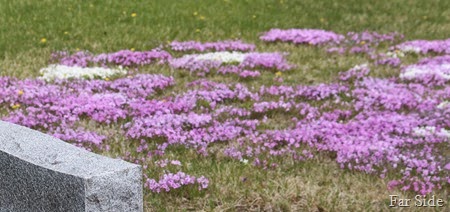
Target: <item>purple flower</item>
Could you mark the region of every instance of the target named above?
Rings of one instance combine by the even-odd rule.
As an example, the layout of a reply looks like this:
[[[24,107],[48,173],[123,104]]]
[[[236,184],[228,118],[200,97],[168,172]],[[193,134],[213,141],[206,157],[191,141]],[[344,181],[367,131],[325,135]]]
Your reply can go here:
[[[209,42],[203,43],[194,41],[190,41],[182,42],[175,41],[171,42],[170,46],[172,50],[177,51],[197,51],[201,52],[213,50],[214,51],[252,51],[255,49],[255,45],[251,44],[243,43],[243,42],[239,40],[235,41],[229,40],[225,40],[227,41]]]
[[[295,44],[305,44],[318,45],[330,43],[340,43],[340,41],[344,39],[344,36],[329,31],[314,29],[288,29],[284,30],[280,29],[272,29],[263,34],[260,39],[267,42],[274,42],[278,41],[285,42],[291,42]]]

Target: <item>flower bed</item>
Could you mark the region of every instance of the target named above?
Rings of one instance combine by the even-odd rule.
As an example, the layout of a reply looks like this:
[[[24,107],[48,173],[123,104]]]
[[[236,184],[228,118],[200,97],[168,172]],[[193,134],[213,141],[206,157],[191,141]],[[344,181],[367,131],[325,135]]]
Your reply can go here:
[[[195,177],[180,171],[166,171],[167,166],[176,169],[182,167],[183,162],[171,160],[170,164],[165,156],[171,147],[181,147],[193,150],[203,156],[217,153],[210,148],[217,143],[225,144],[220,153],[229,159],[266,169],[284,165],[278,161],[288,158],[298,162],[312,159],[322,154],[333,153],[341,168],[377,175],[383,178],[389,173],[396,173],[399,177],[390,181],[388,186],[423,194],[427,194],[450,184],[450,158],[444,156],[450,151],[449,143],[450,89],[447,82],[450,78],[448,52],[441,48],[446,41],[412,42],[392,46],[403,51],[419,48],[422,54],[430,52],[445,54],[437,57],[425,58],[414,64],[402,65],[393,78],[378,78],[371,75],[372,69],[378,64],[391,64],[395,67],[400,66],[400,61],[376,61],[368,51],[370,64],[358,65],[346,71],[341,71],[334,82],[311,85],[278,85],[251,87],[243,83],[218,83],[207,79],[212,73],[237,75],[242,78],[255,78],[271,72],[298,71],[296,66],[289,63],[283,53],[251,52],[226,52],[231,51],[254,51],[254,45],[237,42],[226,41],[222,43],[175,42],[171,44],[172,51],[199,51],[204,53],[189,54],[176,58],[161,49],[144,52],[120,51],[116,53],[95,55],[84,52],[72,54],[60,53],[54,56],[53,61],[61,64],[50,66],[42,71],[42,79],[28,79],[22,80],[6,77],[0,78],[0,105],[6,108],[7,114],[4,120],[40,130],[85,148],[97,151],[111,151],[107,140],[118,136],[124,138],[134,148],[122,158],[159,170],[161,174],[157,180],[147,176],[146,186],[152,192],[165,192],[195,185],[201,191],[214,181],[206,176]],[[320,45],[330,44],[337,45],[345,44],[348,48],[361,47],[363,41],[376,51],[380,42],[394,42],[396,34],[384,35],[366,32],[344,36],[321,30],[284,30],[274,29],[260,37],[266,41],[285,41],[297,44],[308,43]],[[158,62],[178,71],[186,70],[197,73],[200,78],[187,84],[181,91],[172,92],[171,88],[177,85],[176,79],[171,76],[148,74],[126,74],[124,68],[113,71],[113,67],[120,65],[126,68],[137,68]],[[111,128],[115,131],[108,133],[86,128],[89,123]],[[399,58],[400,53],[390,52],[379,57]],[[283,128],[270,128],[272,122],[279,122]],[[153,158],[163,158],[156,163]]]

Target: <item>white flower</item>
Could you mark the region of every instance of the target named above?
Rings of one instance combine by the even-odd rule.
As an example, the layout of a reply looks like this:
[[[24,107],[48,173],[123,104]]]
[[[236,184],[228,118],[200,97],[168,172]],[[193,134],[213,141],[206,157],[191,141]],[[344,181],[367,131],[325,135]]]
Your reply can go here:
[[[450,80],[450,63],[443,63],[445,64],[431,65],[411,65],[404,69],[403,73],[400,74],[400,78],[410,79],[419,78],[423,76],[430,75],[434,75],[441,78],[446,80]]]
[[[418,136],[422,136],[422,137],[433,134],[436,132],[436,127],[432,126],[426,126],[424,127],[417,127],[413,129],[414,134]]]
[[[400,47],[400,50],[404,52],[408,52],[419,53],[421,52],[421,49],[419,47],[411,45],[412,46],[404,46]]]
[[[83,78],[91,79],[98,78],[107,78],[116,75],[121,75],[126,74],[126,70],[125,70],[120,67],[117,69],[113,69],[98,67],[87,68],[79,67],[73,67],[69,66],[52,64],[47,67],[40,70],[42,76],[38,78],[48,81],[55,79]]]
[[[417,127],[413,129],[413,133],[418,136],[425,137],[425,136],[436,135],[440,137],[450,138],[450,130],[447,130],[443,128],[440,131],[436,132],[436,127],[432,126],[426,126],[424,127]]]
[[[239,161],[245,164],[248,164],[248,160],[246,159],[242,159]]]
[[[230,52],[225,51],[221,52],[215,52],[202,54],[188,55],[182,56],[185,57],[190,57],[194,56],[195,60],[204,60],[215,61],[219,61],[223,63],[231,63],[235,62],[239,63],[243,62],[245,58],[247,55],[247,53],[235,52]]]
[[[450,138],[450,130],[442,129],[441,129],[439,133],[436,134],[440,136],[443,137]]]
[[[403,57],[405,56],[404,52],[400,51],[398,51],[390,52],[392,51],[388,52],[387,51],[386,56],[393,58],[398,58]]]
[[[368,68],[368,63],[364,63],[362,64],[356,65],[350,69],[357,70],[361,70],[365,68]]]
[[[439,109],[443,109],[447,107],[450,103],[450,102],[446,101],[444,101],[440,103],[437,107]]]

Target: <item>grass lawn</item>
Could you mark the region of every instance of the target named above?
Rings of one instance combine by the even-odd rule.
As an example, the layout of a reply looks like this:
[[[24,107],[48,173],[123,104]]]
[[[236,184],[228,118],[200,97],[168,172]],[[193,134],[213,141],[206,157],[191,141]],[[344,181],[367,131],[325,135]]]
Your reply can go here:
[[[257,52],[289,52],[288,61],[298,67],[283,74],[284,84],[289,85],[327,83],[336,81],[339,72],[370,60],[364,55],[330,55],[320,47],[279,43],[264,43],[258,38],[262,33],[273,28],[307,28],[328,30],[343,34],[351,31],[360,32],[367,30],[381,33],[398,32],[405,36],[404,40],[425,39],[446,39],[450,37],[450,1],[395,0],[363,1],[354,0],[338,1],[296,0],[189,0],[119,1],[43,0],[39,1],[19,0],[12,1],[0,0],[0,76],[18,77],[22,79],[39,76],[39,69],[47,66],[52,52],[63,50],[71,52],[86,50],[97,54],[127,49],[139,51],[149,50],[174,41],[214,41],[236,39],[255,44]],[[396,172],[390,173],[383,179],[377,176],[340,168],[332,154],[320,153],[313,159],[298,163],[287,158],[277,158],[279,166],[266,170],[228,158],[219,153],[227,144],[219,143],[211,147],[212,154],[201,156],[192,149],[168,147],[165,157],[179,160],[183,163],[182,170],[195,176],[207,176],[210,182],[209,188],[200,192],[194,188],[184,188],[166,193],[155,194],[147,190],[145,194],[145,206],[147,211],[211,210],[226,211],[258,210],[291,211],[379,211],[389,209],[389,194],[395,194],[414,199],[414,193],[397,190],[387,191],[388,181],[396,177]],[[115,157],[122,156],[131,149],[137,148],[123,136],[118,133],[120,124],[100,124],[87,120],[83,125],[92,130],[110,135],[107,142],[111,145],[111,151],[97,153]],[[139,69],[139,73],[158,73],[174,77],[176,85],[158,94],[157,99],[183,92],[186,84],[201,77],[171,70],[168,66],[149,65]],[[274,73],[265,73],[257,80],[242,80],[214,74],[208,78],[217,82],[231,83],[238,81],[250,87],[270,86],[273,82]],[[288,125],[289,114],[275,112],[269,115],[270,123],[263,127],[270,129],[279,129]],[[398,75],[399,68],[380,67],[375,67],[372,76],[383,77]],[[447,201],[446,209],[450,209],[449,186],[433,194]],[[161,175],[162,169],[150,165],[146,172],[150,177],[157,178]],[[410,64],[418,60],[416,56],[409,56],[404,60]],[[6,114],[5,105],[0,104],[0,114]],[[176,57],[182,53],[171,52]],[[389,46],[380,46],[386,50]]]

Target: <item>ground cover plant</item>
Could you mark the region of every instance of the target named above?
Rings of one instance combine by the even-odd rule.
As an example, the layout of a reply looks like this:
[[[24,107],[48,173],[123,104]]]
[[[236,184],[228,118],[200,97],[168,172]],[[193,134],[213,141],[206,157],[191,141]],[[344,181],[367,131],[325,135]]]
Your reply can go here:
[[[140,164],[144,167],[146,210],[267,210],[320,211],[381,210],[389,208],[389,194],[412,198],[417,194],[438,196],[449,202],[450,160],[449,86],[450,74],[450,4],[446,1],[411,1],[358,3],[351,1],[333,2],[301,1],[217,1],[199,4],[193,1],[162,1],[121,3],[98,1],[43,1],[39,3],[24,1],[0,1],[2,27],[0,35],[0,119],[39,130],[94,152]],[[57,19],[52,18],[50,14],[61,16]]]

